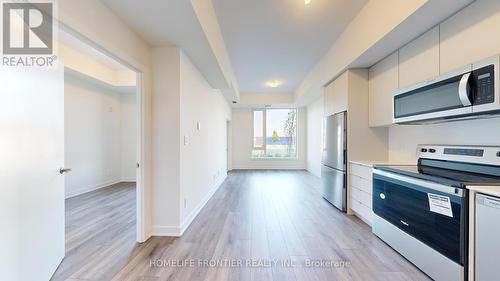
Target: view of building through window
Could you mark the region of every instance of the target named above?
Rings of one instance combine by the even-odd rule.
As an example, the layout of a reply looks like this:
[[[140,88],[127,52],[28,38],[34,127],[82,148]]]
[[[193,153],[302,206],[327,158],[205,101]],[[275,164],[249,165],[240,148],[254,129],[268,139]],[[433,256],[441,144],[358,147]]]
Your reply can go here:
[[[252,158],[297,158],[297,142],[296,138],[297,132],[297,109],[259,109],[253,111],[253,125],[254,123],[253,145]]]

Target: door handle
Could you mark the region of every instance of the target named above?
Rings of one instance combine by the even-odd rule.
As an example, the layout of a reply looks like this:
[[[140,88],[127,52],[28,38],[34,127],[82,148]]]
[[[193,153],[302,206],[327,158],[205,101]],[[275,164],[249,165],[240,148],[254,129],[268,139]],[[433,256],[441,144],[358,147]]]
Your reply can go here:
[[[471,74],[470,72],[463,75],[459,83],[459,98],[463,106],[470,106],[473,104],[472,103],[469,96],[470,89],[469,80]]]
[[[62,174],[69,172],[73,169],[69,168],[60,168],[59,173]]]

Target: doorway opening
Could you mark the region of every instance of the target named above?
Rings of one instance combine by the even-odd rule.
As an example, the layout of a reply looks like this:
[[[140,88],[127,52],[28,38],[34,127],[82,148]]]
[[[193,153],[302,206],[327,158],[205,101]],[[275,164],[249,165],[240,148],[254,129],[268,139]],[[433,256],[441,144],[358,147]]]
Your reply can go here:
[[[96,247],[96,245],[109,245],[116,248],[113,241],[120,241],[120,247],[126,252],[138,242],[144,242],[145,238],[143,223],[143,169],[142,165],[143,113],[143,73],[72,29],[64,26],[59,30],[59,58],[64,66],[64,132],[65,184],[65,234],[66,254],[65,261],[60,266],[54,277],[70,276],[75,267],[73,260],[99,262],[99,254],[106,255],[106,246]],[[82,253],[93,258],[88,260]]]

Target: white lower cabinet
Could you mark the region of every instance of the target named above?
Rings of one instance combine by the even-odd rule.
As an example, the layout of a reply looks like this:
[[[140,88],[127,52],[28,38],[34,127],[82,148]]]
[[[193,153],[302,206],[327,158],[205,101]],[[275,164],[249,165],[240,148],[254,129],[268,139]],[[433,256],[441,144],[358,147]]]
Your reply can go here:
[[[371,226],[373,213],[372,210],[372,166],[351,162],[349,166],[349,177],[348,181],[350,197],[350,208],[353,213],[365,222]]]

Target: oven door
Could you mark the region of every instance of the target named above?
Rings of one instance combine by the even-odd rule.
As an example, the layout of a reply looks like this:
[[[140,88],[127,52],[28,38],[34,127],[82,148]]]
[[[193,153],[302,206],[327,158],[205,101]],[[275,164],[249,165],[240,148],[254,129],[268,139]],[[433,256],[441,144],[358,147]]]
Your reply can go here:
[[[473,95],[470,83],[471,79],[471,66],[469,66],[417,85],[399,91],[393,96],[394,123],[408,123],[425,120],[436,119],[441,119],[455,116],[468,115],[473,113],[472,103],[473,99]]]
[[[455,262],[461,265],[465,264],[467,211],[466,194],[465,190],[442,185],[414,178],[399,175],[375,169],[373,180],[373,211],[377,215]]]

